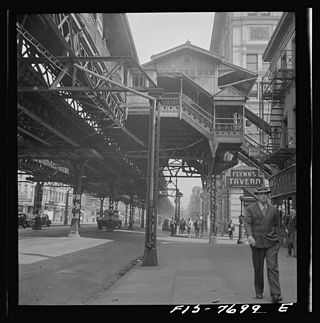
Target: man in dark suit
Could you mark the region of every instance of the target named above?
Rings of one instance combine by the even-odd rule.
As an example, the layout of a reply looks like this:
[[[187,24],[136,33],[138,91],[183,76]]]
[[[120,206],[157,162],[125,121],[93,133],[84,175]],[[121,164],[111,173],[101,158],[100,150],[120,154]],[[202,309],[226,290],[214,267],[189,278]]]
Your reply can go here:
[[[245,214],[244,225],[247,237],[252,253],[252,258],[254,270],[254,285],[257,299],[263,299],[264,279],[264,262],[266,258],[268,280],[272,302],[277,303],[282,301],[281,292],[279,281],[279,273],[278,254],[280,247],[280,219],[278,211],[275,207],[271,206],[268,202],[270,190],[263,187],[256,190],[255,194],[258,200],[256,203],[254,203],[245,210]]]

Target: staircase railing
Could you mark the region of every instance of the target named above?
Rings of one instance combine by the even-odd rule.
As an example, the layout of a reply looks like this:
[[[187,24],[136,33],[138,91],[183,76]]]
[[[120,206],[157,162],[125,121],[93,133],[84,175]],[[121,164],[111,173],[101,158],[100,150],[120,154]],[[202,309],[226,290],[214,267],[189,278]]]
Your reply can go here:
[[[214,126],[213,121],[213,116],[205,110],[198,105],[188,97],[186,95],[182,95],[182,112],[193,118],[195,120],[197,120],[198,124],[202,125],[207,128],[208,128],[209,131],[212,131]]]

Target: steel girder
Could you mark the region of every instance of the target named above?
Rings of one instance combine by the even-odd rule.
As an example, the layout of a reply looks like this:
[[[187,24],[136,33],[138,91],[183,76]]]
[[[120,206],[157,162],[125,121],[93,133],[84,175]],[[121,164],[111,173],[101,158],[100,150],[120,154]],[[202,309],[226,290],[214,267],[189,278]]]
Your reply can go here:
[[[143,169],[138,169],[121,151],[115,140],[105,135],[104,131],[115,124],[114,120],[110,123],[101,123],[109,118],[101,117],[106,112],[101,110],[95,104],[97,99],[92,100],[92,96],[88,96],[86,92],[80,100],[72,91],[57,94],[55,91],[59,84],[68,83],[75,88],[79,85],[79,79],[88,81],[91,88],[98,87],[100,81],[86,75],[77,78],[78,73],[69,61],[64,66],[50,53],[29,33],[22,26],[18,26],[20,42],[18,48],[18,90],[19,95],[18,99],[19,115],[19,129],[20,136],[25,136],[24,143],[29,142],[28,147],[37,150],[39,144],[49,147],[54,147],[58,145],[78,147],[84,143],[89,143],[103,154],[114,151],[115,157],[108,156],[104,161],[114,161],[112,167],[118,176],[122,174],[131,177],[135,174],[139,188],[144,180]],[[121,99],[118,93],[112,96],[110,90],[108,96],[102,98],[108,103]],[[125,60],[122,58],[122,63],[118,63],[109,73],[109,77],[114,76]],[[113,113],[121,119],[122,114],[110,105]],[[95,57],[90,58],[96,65],[100,66],[101,62],[96,62]],[[23,91],[29,84],[33,90]],[[51,89],[53,91],[40,91],[41,88]],[[89,59],[83,58],[83,64],[87,64]],[[24,101],[28,103],[27,108],[22,105]],[[103,114],[92,113],[92,109]],[[75,125],[71,128],[69,122]],[[105,166],[102,173],[106,172]],[[39,57],[39,51],[43,56]],[[83,133],[79,137],[79,131]],[[88,168],[96,168],[88,165]],[[83,102],[87,103],[86,107]]]

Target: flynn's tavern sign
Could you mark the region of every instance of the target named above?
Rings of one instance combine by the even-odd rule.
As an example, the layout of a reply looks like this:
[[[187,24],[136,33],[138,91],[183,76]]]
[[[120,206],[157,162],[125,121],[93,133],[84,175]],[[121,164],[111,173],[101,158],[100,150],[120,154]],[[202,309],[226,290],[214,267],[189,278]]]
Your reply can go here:
[[[231,176],[226,176],[226,186],[230,188],[252,187],[258,187],[262,186],[264,182],[264,178],[261,176],[259,176],[259,171],[255,169],[255,170],[249,169],[251,170],[248,170],[232,169],[230,175]]]

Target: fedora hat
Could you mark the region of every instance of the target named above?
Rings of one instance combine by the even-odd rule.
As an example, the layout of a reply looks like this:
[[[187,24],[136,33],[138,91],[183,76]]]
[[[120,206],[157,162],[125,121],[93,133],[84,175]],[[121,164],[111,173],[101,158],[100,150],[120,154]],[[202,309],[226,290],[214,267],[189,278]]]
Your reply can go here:
[[[268,188],[264,187],[260,187],[259,189],[258,187],[254,193],[255,194],[269,193],[272,191]]]

